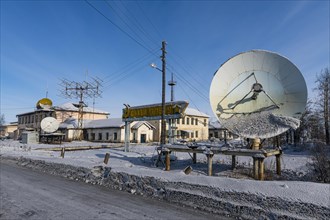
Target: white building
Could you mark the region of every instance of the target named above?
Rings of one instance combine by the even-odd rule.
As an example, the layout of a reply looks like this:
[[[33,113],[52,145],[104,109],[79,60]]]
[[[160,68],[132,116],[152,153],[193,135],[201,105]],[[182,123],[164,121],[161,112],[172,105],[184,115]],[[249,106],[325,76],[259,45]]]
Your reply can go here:
[[[117,143],[124,142],[125,138],[125,124],[122,120],[122,118],[110,118],[112,119],[93,120],[85,123],[84,128],[84,139],[87,140],[92,141],[113,142]],[[153,134],[155,127],[150,123],[146,121],[138,121],[130,123],[130,141],[134,143],[144,143],[153,141]]]
[[[209,137],[209,130],[208,126],[209,116],[206,114],[196,109],[190,108],[186,108],[183,118],[172,120],[173,134],[174,139],[183,139],[187,141],[191,141],[193,140],[198,141],[207,140]],[[156,129],[154,136],[154,141],[160,141],[160,133],[161,121],[159,120],[157,121],[150,121]],[[169,140],[169,127],[167,122],[166,133]]]

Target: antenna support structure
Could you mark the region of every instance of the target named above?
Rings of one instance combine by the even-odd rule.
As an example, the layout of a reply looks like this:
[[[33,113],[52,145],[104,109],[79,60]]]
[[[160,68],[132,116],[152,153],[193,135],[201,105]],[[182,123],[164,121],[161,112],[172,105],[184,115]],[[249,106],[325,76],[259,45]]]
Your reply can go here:
[[[78,123],[76,128],[79,132],[76,133],[76,137],[78,140],[82,140],[82,132],[81,132],[83,128],[83,117],[84,115],[83,108],[87,106],[84,101],[85,98],[94,98],[101,97],[101,86],[102,80],[98,78],[92,78],[92,81],[90,82],[85,81],[81,82],[71,81],[64,79],[62,81],[61,85],[63,88],[61,92],[64,97],[67,98],[74,98],[79,99],[78,108]]]

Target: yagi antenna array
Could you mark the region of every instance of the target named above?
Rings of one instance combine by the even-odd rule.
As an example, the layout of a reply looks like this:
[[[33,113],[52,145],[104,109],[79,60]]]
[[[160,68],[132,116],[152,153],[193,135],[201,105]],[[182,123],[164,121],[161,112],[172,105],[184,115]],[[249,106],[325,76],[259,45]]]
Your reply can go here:
[[[304,110],[307,100],[307,89],[305,81],[298,68],[286,58],[275,53],[267,51],[255,50],[241,53],[229,59],[218,69],[213,78],[210,89],[210,102],[213,111],[222,125],[232,132],[243,137],[252,138],[269,138],[280,134],[291,128],[296,129],[300,124],[299,118]]]

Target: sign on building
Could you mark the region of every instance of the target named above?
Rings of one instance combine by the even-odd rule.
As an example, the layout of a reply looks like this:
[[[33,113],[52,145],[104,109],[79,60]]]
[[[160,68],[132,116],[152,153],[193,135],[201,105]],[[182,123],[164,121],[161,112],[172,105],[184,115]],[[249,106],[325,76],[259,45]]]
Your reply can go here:
[[[161,103],[157,104],[147,105],[131,107],[127,105],[125,106],[127,107],[123,109],[123,116],[122,114],[123,121],[127,121],[128,122],[132,121],[153,120],[160,120],[162,115],[162,107]],[[165,119],[172,119],[181,118],[183,115],[189,103],[186,101],[176,101],[174,102],[169,102],[165,103]]]

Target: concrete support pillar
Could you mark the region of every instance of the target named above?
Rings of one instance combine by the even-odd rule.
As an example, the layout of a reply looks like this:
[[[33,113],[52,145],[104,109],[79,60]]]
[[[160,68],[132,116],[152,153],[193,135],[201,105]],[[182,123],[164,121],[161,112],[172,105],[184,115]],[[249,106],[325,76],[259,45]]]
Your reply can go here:
[[[214,155],[212,151],[211,151],[207,153],[206,154],[208,162],[208,176],[212,176],[212,159]]]
[[[163,151],[165,154],[165,171],[169,171],[170,169],[170,155],[171,151],[170,150],[166,148],[166,149],[163,150]]]
[[[234,170],[236,167],[236,155],[232,155],[232,169]]]
[[[125,121],[125,152],[129,152],[130,135],[130,122]]]

